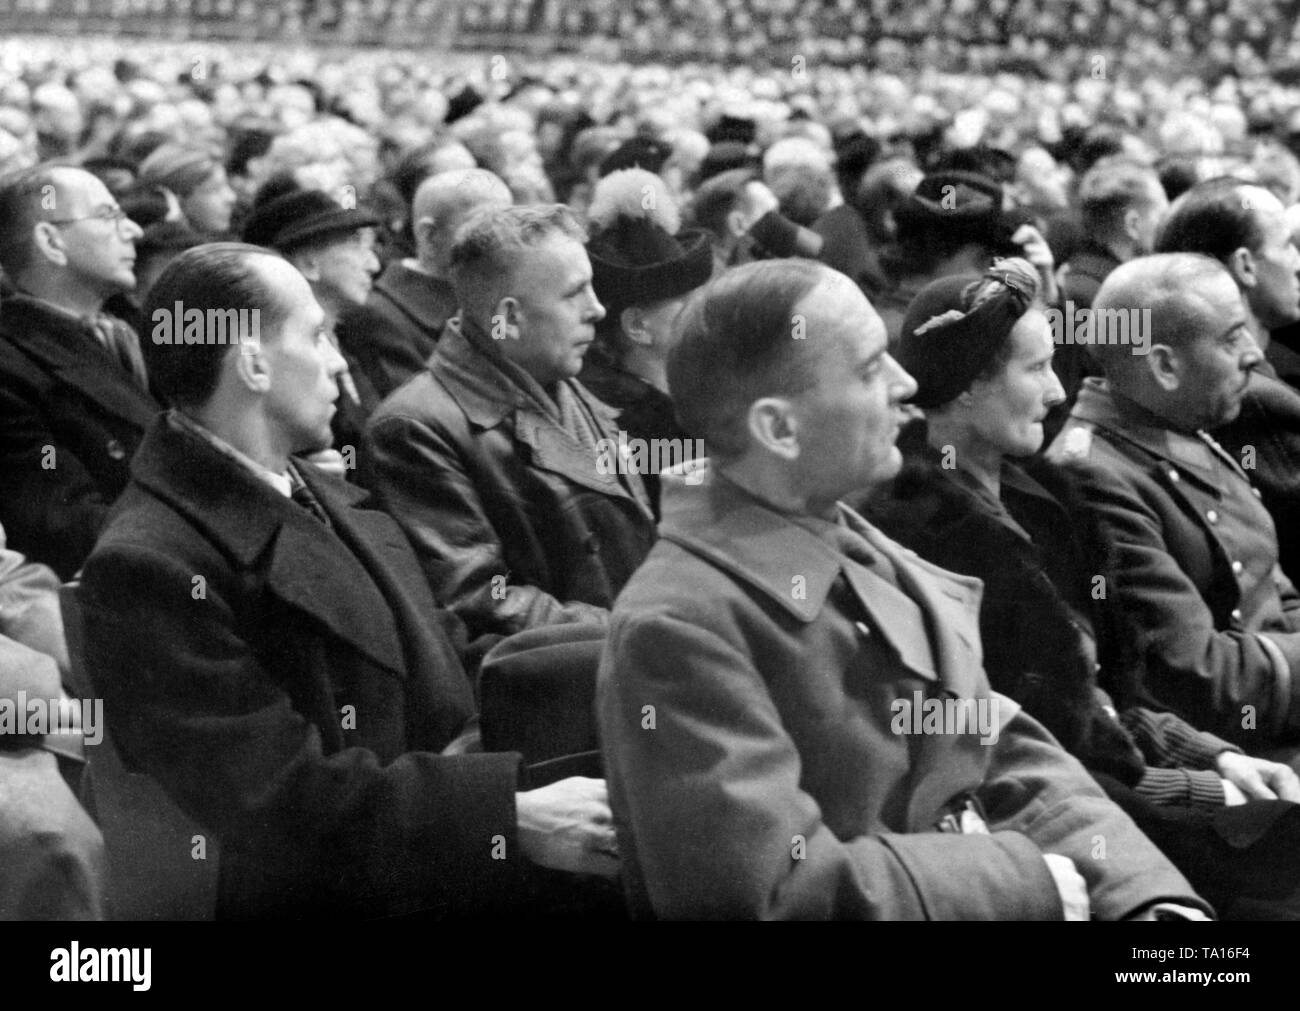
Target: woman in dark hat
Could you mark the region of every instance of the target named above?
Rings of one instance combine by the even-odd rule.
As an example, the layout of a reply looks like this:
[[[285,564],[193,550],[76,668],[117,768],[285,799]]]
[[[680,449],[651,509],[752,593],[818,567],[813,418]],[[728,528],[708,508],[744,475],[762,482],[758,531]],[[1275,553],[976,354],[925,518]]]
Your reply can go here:
[[[380,265],[374,246],[378,217],[364,209],[344,205],[326,192],[301,188],[273,195],[277,191],[261,192],[243,227],[243,241],[272,248],[289,260],[307,279],[326,316],[325,330],[349,367],[339,378],[340,396],[333,424],[336,445],[344,452],[351,446],[356,467],[348,475],[364,485],[367,476],[363,456],[358,452],[369,415],[381,399],[350,350],[340,347],[335,331],[340,317],[365,305]]]
[[[619,427],[633,440],[679,440],[684,452],[688,444],[676,420],[667,390],[666,365],[674,324],[690,293],[707,282],[713,271],[713,252],[708,234],[702,231],[679,232],[680,216],[663,180],[648,171],[633,168],[612,172],[598,183],[588,215],[591,237],[586,248],[593,268],[593,289],[607,311],[597,330],[597,340],[587,354],[579,380],[601,399],[620,410]],[[656,510],[658,502],[658,476],[642,474]]]
[[[873,500],[865,511],[886,533],[933,563],[984,580],[980,625],[985,667],[993,688],[1017,700],[1080,760],[1225,917],[1294,918],[1300,911],[1291,897],[1300,865],[1289,856],[1283,884],[1274,876],[1285,847],[1294,850],[1300,828],[1300,806],[1276,802],[1272,835],[1261,829],[1265,854],[1236,847],[1228,822],[1246,809],[1224,805],[1244,802],[1242,764],[1253,762],[1233,746],[1167,713],[1156,713],[1127,704],[1138,666],[1140,633],[1111,602],[1113,547],[1075,493],[1065,472],[1035,456],[1043,441],[1042,420],[1064,394],[1052,368],[1053,335],[1039,298],[1038,271],[1025,260],[1008,258],[979,277],[944,278],[922,289],[903,320],[896,357],[919,384],[913,402],[926,416],[908,426],[899,440],[905,464],[889,493]]]

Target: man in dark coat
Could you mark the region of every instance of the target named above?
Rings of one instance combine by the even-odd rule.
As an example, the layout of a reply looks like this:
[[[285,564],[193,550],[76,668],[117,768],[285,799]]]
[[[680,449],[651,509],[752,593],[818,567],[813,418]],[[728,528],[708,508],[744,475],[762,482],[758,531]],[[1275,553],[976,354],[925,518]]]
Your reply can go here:
[[[424,180],[416,191],[410,212],[415,243],[415,258],[392,260],[377,279],[366,303],[342,313],[337,332],[343,351],[355,361],[381,399],[423,368],[449,319],[454,316],[458,305],[450,277],[450,252],[457,229],[478,209],[510,206],[512,199],[509,189],[501,179],[485,169],[471,168],[441,172]]]
[[[77,168],[42,166],[9,177],[0,184],[0,266],[18,291],[0,302],[0,517],[16,550],[53,568],[62,578],[70,578],[88,555],[110,506],[127,484],[129,460],[159,406],[150,394],[138,339],[127,324],[102,312],[105,299],[134,288],[134,242],[142,234],[96,177]]]
[[[183,344],[155,357],[156,382],[177,409],[153,423],[133,464],[133,479],[85,568],[82,587],[87,664],[123,764],[154,777],[177,804],[221,842],[218,916],[379,916],[409,913],[462,916],[516,908],[532,862],[558,870],[615,873],[602,781],[576,778],[517,794],[518,755],[478,751],[474,695],[457,653],[458,625],[437,608],[402,533],[386,514],[365,507],[365,493],[319,471],[299,455],[327,447],[343,361],[323,332],[324,314],[301,275],[284,260],[250,245],[218,244],[187,251],[167,268],[151,294],[149,311],[181,303],[204,312],[251,304],[261,311],[260,341],[237,348]]]
[[[390,396],[373,415],[366,441],[379,497],[409,536],[437,598],[461,616],[474,634],[509,633],[541,625],[574,621],[606,622],[608,607],[650,547],[654,534],[651,508],[641,478],[619,456],[615,413],[575,380],[604,311],[592,289],[592,269],[583,245],[586,236],[566,208],[556,205],[485,210],[462,228],[451,259],[460,305],[460,323],[449,326],[427,368]]]
[[[1257,755],[1300,742],[1300,597],[1279,566],[1274,526],[1245,470],[1206,433],[1236,418],[1261,357],[1233,278],[1212,258],[1191,254],[1165,254],[1134,260],[1115,269],[1103,285],[1093,308],[1103,312],[1150,314],[1149,350],[1142,355],[1119,343],[1093,345],[1107,378],[1086,380],[1068,420],[1047,455],[1077,472],[1081,496],[1098,515],[1107,536],[1118,546],[1113,599],[1141,632],[1138,645],[1146,670],[1138,701],[1177,712],[1198,728],[1213,732]]]
[[[901,462],[894,440],[914,382],[886,352],[885,326],[854,283],[824,266],[798,261],[773,261],[734,269],[713,282],[688,306],[669,364],[670,390],[686,425],[701,432],[713,456],[702,482],[665,476],[661,538],[616,603],[598,684],[598,716],[628,892],[636,912],[670,918],[1087,919],[1153,918],[1165,902],[1199,918],[1202,905],[1186,881],[1034,720],[989,687],[982,665],[978,626],[979,582],[932,566],[893,543],[839,500],[891,478]],[[806,320],[805,339],[789,338],[794,315]],[[1098,834],[1107,840],[1106,860],[1093,848]],[[983,736],[966,720],[983,712]]]

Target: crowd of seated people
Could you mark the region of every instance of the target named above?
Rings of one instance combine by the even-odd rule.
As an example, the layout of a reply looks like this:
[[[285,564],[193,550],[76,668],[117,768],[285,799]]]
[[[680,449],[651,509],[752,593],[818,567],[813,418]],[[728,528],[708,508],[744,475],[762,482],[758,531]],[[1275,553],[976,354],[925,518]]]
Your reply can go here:
[[[1155,0],[995,0],[985,5],[968,0],[871,0],[865,3],[848,0],[711,0],[707,3],[597,0],[293,0],[271,5],[242,0],[10,0],[0,6],[0,16],[21,31],[48,31],[51,21],[71,31],[236,39],[303,39],[311,42],[390,46],[447,45],[485,49],[503,47],[541,52],[581,52],[634,60],[699,60],[749,62],[777,51],[788,68],[791,55],[844,66],[860,61],[975,67],[1029,67],[1049,75],[1063,63],[1084,66],[1099,53],[1132,55],[1135,67],[1264,63],[1275,67],[1295,63],[1297,46],[1292,6],[1277,0],[1248,4],[1226,0]]]
[[[1170,82],[825,71],[817,82],[732,69],[461,62],[437,70],[398,59],[168,48],[114,62],[92,41],[64,53],[0,51],[0,776],[49,801],[43,824],[0,811],[0,918],[139,916],[150,858],[149,916],[1022,919],[1300,919],[1300,560],[1300,451],[1300,178],[1291,95],[1277,81]],[[19,694],[102,705],[100,721],[16,730],[2,719]],[[1021,20],[1049,6],[1006,5]]]

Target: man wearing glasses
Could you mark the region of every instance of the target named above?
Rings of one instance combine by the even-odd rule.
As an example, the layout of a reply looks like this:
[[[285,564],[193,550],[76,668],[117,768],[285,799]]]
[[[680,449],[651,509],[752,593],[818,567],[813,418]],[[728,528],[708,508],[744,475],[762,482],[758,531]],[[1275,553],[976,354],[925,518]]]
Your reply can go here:
[[[105,299],[135,287],[135,242],[143,232],[118,206],[102,182],[86,171],[66,166],[43,165],[0,178],[0,267],[15,291],[0,303],[0,518],[15,547],[69,579],[89,553],[108,509],[128,482],[128,465],[145,427],[160,407],[149,392],[139,340],[129,326],[103,312]]]

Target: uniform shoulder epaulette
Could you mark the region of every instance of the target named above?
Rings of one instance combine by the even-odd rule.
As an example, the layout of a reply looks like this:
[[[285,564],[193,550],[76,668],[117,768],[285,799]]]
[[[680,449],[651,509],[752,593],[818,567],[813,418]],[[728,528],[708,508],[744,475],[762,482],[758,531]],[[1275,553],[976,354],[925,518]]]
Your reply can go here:
[[[1073,460],[1083,460],[1089,457],[1091,450],[1093,435],[1091,429],[1081,426],[1076,426],[1069,429],[1066,433],[1062,443],[1061,452],[1063,458]]]

